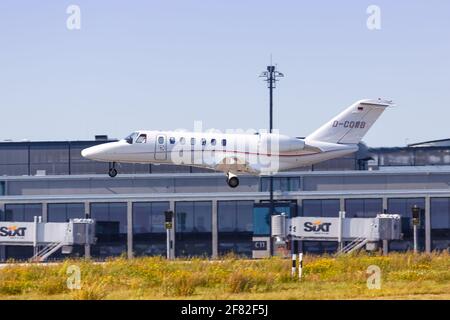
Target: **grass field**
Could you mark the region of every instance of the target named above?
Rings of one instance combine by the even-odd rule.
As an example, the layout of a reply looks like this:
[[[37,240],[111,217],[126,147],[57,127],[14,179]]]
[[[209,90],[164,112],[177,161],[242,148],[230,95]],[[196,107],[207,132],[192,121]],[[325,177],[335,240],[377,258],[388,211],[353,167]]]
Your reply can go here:
[[[108,260],[104,263],[95,263],[83,260],[67,260],[59,264],[49,265],[22,265],[11,263],[0,270],[0,299],[248,299],[450,299],[450,253],[416,254],[410,253],[394,254],[387,256],[361,254],[336,258],[329,256],[305,256],[303,278],[299,281],[291,278],[290,273],[291,262],[287,259],[275,258],[260,260],[244,260],[230,255],[219,260],[196,259],[168,261],[160,257],[129,259],[121,258]],[[378,266],[381,271],[381,289],[367,289],[367,268],[372,265]],[[81,288],[69,290],[67,284],[69,266],[79,267]]]

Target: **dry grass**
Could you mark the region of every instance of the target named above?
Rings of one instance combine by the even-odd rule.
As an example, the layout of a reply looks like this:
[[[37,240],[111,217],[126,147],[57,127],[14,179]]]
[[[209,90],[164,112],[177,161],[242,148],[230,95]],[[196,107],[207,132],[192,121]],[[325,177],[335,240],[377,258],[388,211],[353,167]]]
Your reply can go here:
[[[159,257],[140,258],[129,260],[122,258],[107,260],[104,264],[81,260],[67,260],[57,265],[20,265],[12,263],[0,270],[0,299],[85,299],[89,300],[108,299],[406,299],[450,299],[450,253],[444,252],[431,254],[395,253],[385,256],[361,254],[336,258],[329,256],[305,256],[303,278],[300,282],[290,277],[291,261],[274,257],[262,260],[244,260],[232,255],[219,260],[196,259],[168,261]],[[381,289],[368,289],[366,284],[367,278],[366,270],[369,265],[377,265],[382,270]],[[71,290],[67,289],[67,268],[71,265],[77,265],[81,271],[81,290]]]

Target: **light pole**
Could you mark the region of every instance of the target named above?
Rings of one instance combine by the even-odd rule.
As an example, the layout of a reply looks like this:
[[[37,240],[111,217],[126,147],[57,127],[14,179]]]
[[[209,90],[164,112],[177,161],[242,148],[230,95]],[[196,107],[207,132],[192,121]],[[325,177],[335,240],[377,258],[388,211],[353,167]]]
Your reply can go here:
[[[271,65],[267,67],[267,71],[262,72],[260,76],[264,78],[267,83],[269,90],[269,132],[272,133],[273,129],[273,90],[276,86],[277,78],[284,77],[284,74],[276,70],[276,66]],[[273,188],[273,173],[271,173],[270,178],[270,184],[269,188],[270,196],[270,211],[269,213],[271,217],[274,212]]]
[[[269,90],[269,127],[270,133],[272,133],[273,127],[273,90],[276,86],[276,82],[280,80],[276,79],[279,78],[284,77],[284,74],[276,70],[276,66],[267,66],[267,71],[262,72],[260,76],[264,78],[267,83]]]

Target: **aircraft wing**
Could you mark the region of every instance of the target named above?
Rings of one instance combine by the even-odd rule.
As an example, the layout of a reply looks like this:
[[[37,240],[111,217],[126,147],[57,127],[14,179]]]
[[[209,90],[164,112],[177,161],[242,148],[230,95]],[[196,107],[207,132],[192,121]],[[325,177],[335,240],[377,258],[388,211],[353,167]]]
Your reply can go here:
[[[247,159],[244,158],[237,155],[224,155],[215,157],[214,162],[215,162],[212,166],[215,170],[220,171],[227,172],[231,172],[235,173],[244,172],[252,174],[259,174],[260,172],[259,166],[250,164]]]

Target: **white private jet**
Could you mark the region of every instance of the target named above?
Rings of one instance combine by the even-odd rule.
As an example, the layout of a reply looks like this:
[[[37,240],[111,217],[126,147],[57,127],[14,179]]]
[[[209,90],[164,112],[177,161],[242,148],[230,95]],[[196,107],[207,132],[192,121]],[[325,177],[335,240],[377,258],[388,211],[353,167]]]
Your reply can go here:
[[[114,178],[117,174],[116,163],[144,163],[186,165],[201,167],[226,172],[228,186],[235,188],[239,185],[238,173],[248,173],[258,175],[270,175],[277,172],[310,165],[356,152],[360,141],[386,108],[393,105],[392,101],[382,100],[366,100],[356,102],[308,136],[304,138],[291,137],[274,133],[241,134],[235,133],[168,131],[155,131],[139,130],[119,141],[102,144],[84,149],[81,153],[83,157],[99,161],[110,162],[109,176]]]

